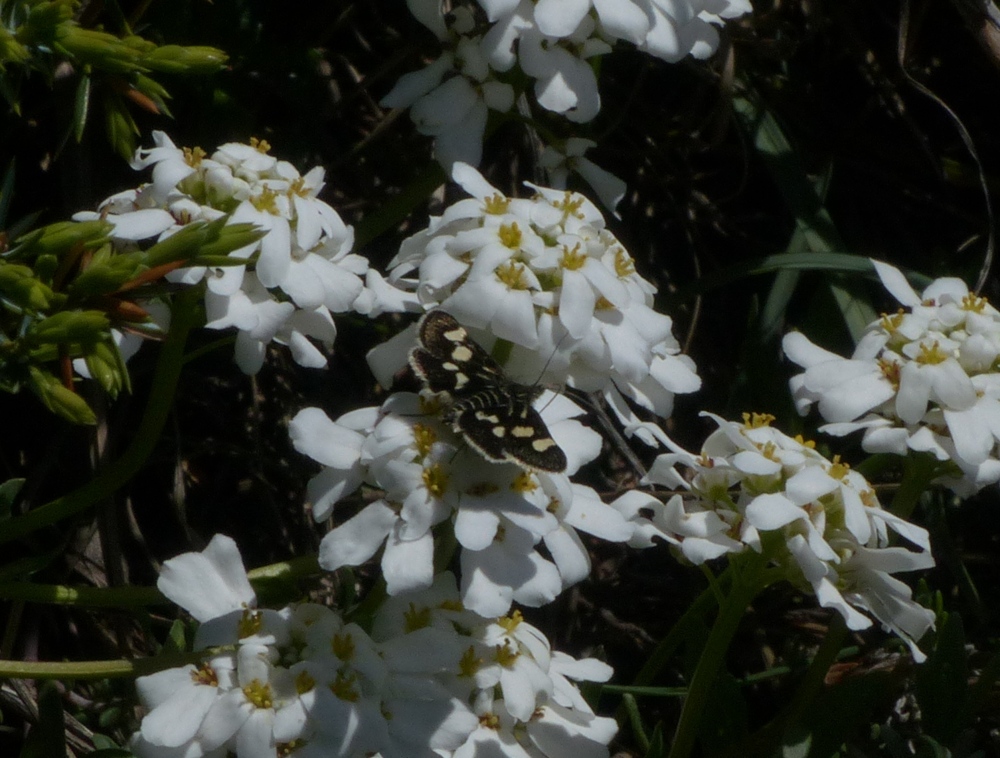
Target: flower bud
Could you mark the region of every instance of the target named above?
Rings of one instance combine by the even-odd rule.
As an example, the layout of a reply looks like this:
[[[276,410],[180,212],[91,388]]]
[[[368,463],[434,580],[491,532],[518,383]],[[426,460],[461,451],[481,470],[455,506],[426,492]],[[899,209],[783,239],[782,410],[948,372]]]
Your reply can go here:
[[[142,62],[148,69],[160,72],[186,74],[203,74],[214,73],[223,67],[228,57],[223,51],[212,47],[197,46],[163,45],[142,56]]]
[[[91,425],[96,423],[96,417],[94,413],[84,400],[72,390],[66,387],[52,374],[32,365],[29,370],[30,374],[28,383],[30,387],[49,410],[74,423]]]
[[[6,263],[0,263],[0,293],[4,299],[9,301],[19,307],[29,310],[41,311],[50,307],[51,300],[54,294],[50,288],[36,278],[33,271],[30,267],[18,264]]]
[[[36,343],[69,343],[78,342],[88,344],[94,344],[104,338],[110,327],[109,319],[101,311],[62,311],[52,315],[33,325],[28,332],[28,337]]]

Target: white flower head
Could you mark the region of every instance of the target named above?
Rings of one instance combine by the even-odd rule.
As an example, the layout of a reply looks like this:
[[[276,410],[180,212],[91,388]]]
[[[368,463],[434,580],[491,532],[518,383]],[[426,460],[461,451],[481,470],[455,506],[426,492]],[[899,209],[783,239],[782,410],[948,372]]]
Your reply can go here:
[[[944,465],[937,480],[961,495],[969,495],[1000,479],[1000,373],[995,369],[1000,352],[1000,312],[956,278],[936,279],[918,296],[898,270],[881,262],[872,261],[885,287],[905,307],[870,324],[849,360],[815,346],[800,333],[789,333],[782,342],[787,356],[806,370],[790,380],[798,411],[804,414],[814,403],[829,423],[820,429],[839,436],[864,429],[863,446],[868,452],[928,452]]]
[[[589,560],[578,530],[619,542],[629,539],[633,530],[617,512],[603,504],[591,488],[569,483],[568,475],[600,453],[600,437],[575,419],[582,411],[566,398],[555,396],[539,411],[551,434],[566,454],[569,467],[564,475],[528,471],[515,464],[488,462],[436,416],[427,413],[436,409],[417,396],[398,393],[390,397],[381,409],[358,410],[333,422],[315,408],[299,412],[290,427],[296,448],[326,466],[308,485],[315,515],[325,519],[335,505],[364,483],[382,495],[325,536],[320,549],[320,565],[329,570],[365,562],[384,546],[381,563],[390,596],[428,587],[433,579],[433,526],[451,518],[461,552],[463,604],[483,616],[505,614],[514,600],[532,606],[544,604],[589,573]],[[549,558],[537,552],[540,542],[548,548]]]
[[[581,390],[601,392],[627,425],[636,421],[622,395],[661,415],[670,415],[675,394],[693,392],[701,386],[692,361],[679,353],[681,348],[671,334],[671,319],[652,310],[654,287],[637,273],[632,257],[606,227],[599,209],[581,194],[530,185],[536,194],[530,199],[506,198],[469,165],[457,164],[452,176],[473,198],[455,203],[439,218],[432,219],[429,228],[404,242],[390,266],[390,280],[403,289],[413,289],[426,309],[438,305],[471,331],[473,338],[487,350],[496,339],[511,343],[506,369],[513,379],[523,382],[563,383]],[[403,345],[392,341],[372,351],[368,361],[383,385],[406,360]]]
[[[831,462],[815,451],[813,444],[789,437],[769,425],[773,417],[762,415],[745,416],[742,424],[711,416],[720,426],[706,441],[699,456],[678,450],[658,456],[647,476],[647,482],[688,490],[689,497],[675,496],[662,505],[650,496],[630,492],[612,504],[636,526],[632,545],[646,548],[660,538],[694,564],[750,550],[760,553],[796,587],[812,590],[821,605],[842,613],[850,629],[868,628],[873,616],[908,644],[917,661],[925,659],[916,643],[933,624],[934,613],[913,601],[909,588],[888,574],[934,566],[927,531],[883,510],[873,489],[862,476],[837,460]],[[890,546],[891,533],[908,541],[915,549]]]
[[[122,245],[149,238],[165,239],[193,221],[211,221],[229,214],[228,224],[251,223],[266,234],[259,240],[229,254],[234,265],[180,269],[167,275],[170,280],[191,285],[205,279],[207,286],[208,329],[237,328],[236,362],[247,373],[255,373],[262,366],[266,346],[273,342],[289,347],[294,361],[306,367],[324,367],[336,333],[332,315],[357,309],[370,312],[373,298],[364,288],[367,260],[350,252],[354,242],[353,229],[346,225],[334,209],[318,197],[324,183],[324,170],[317,166],[303,175],[291,164],[269,154],[270,144],[259,140],[221,145],[211,156],[199,148],[177,148],[163,132],[153,132],[155,148],[138,150],[132,166],[138,170],[153,167],[151,183],[109,198],[102,205],[102,211],[115,226],[115,238]],[[73,218],[87,220],[100,214],[80,213]]]

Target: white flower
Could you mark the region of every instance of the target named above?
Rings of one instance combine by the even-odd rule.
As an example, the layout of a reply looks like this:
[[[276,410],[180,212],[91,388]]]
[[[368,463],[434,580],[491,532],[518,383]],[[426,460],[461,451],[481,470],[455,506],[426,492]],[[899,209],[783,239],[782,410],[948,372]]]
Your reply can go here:
[[[678,494],[660,506],[651,496],[629,492],[612,504],[635,525],[634,547],[649,547],[659,538],[678,549],[689,561],[696,563],[749,550],[761,553],[796,587],[810,586],[820,604],[842,613],[850,629],[865,629],[872,623],[866,611],[908,644],[916,661],[924,660],[915,642],[933,625],[934,613],[913,601],[909,588],[888,575],[893,572],[923,569],[934,565],[927,532],[883,510],[865,478],[842,463],[828,461],[808,445],[769,426],[771,416],[746,416],[742,425],[711,416],[720,426],[706,441],[699,457],[681,450],[662,437],[676,451],[660,455],[650,469],[646,481],[690,491],[688,502]],[[890,532],[910,541],[918,550],[889,546]]]
[[[578,173],[592,188],[603,205],[613,213],[626,192],[627,186],[624,181],[598,166],[584,156],[585,151],[597,145],[591,140],[573,137],[568,139],[562,149],[549,145],[544,148],[539,160],[540,165],[547,170],[553,188],[562,189],[566,187],[569,172]]]
[[[870,452],[929,452],[942,462],[955,464],[952,469],[942,467],[937,481],[966,496],[1000,479],[1000,374],[992,369],[1000,350],[1000,313],[984,299],[971,293],[962,281],[952,278],[937,279],[918,296],[897,269],[873,260],[884,286],[909,310],[885,316],[870,325],[849,360],[821,349],[797,332],[786,335],[782,344],[788,357],[806,370],[789,382],[800,414],[816,403],[822,416],[830,423],[820,429],[839,436],[864,429],[863,447]]]
[[[390,282],[414,290],[426,309],[439,304],[465,326],[486,349],[497,337],[513,344],[506,370],[516,381],[564,383],[582,390],[601,392],[627,426],[638,422],[622,395],[664,416],[671,412],[674,394],[695,391],[701,384],[690,359],[680,355],[680,347],[671,334],[671,319],[652,310],[654,287],[636,272],[633,260],[605,226],[600,210],[580,194],[537,187],[534,199],[505,198],[470,166],[457,164],[453,178],[474,197],[451,205],[440,218],[431,220],[429,228],[406,241],[390,265]],[[406,363],[405,340],[387,342],[370,353],[369,362],[379,381],[388,387],[392,374]]]
[[[411,117],[419,132],[435,137],[435,156],[447,171],[457,160],[478,165],[482,151],[482,142],[489,110],[506,113],[513,106],[515,94],[511,86],[494,78],[477,36],[467,36],[471,19],[466,9],[458,8],[450,17],[453,28],[438,36],[452,47],[422,70],[404,75],[381,101],[381,105],[389,107],[409,107]],[[445,18],[439,5],[436,9],[438,20],[429,26],[436,29],[445,26]],[[431,15],[422,13],[420,17]]]
[[[169,280],[192,285],[206,278],[209,329],[237,328],[236,363],[247,373],[255,373],[262,366],[266,347],[271,341],[290,347],[294,361],[306,367],[325,367],[328,358],[318,345],[329,352],[336,334],[332,315],[357,308],[371,314],[374,296],[365,291],[363,279],[368,271],[367,260],[350,252],[354,240],[352,228],[346,225],[333,208],[318,198],[325,177],[322,167],[315,167],[303,175],[291,164],[268,154],[270,147],[265,141],[224,144],[210,157],[201,149],[178,149],[163,132],[153,132],[154,148],[138,151],[132,165],[138,170],[153,166],[153,183],[111,197],[100,206],[115,225],[115,237],[123,247],[132,241],[154,237],[164,239],[193,221],[211,221],[229,214],[227,224],[250,223],[266,233],[260,240],[229,254],[235,265],[181,269],[167,274]],[[73,217],[81,221],[99,214],[85,213]]]
[[[222,695],[236,686],[236,662],[233,654],[212,657],[197,667],[192,665],[169,669],[135,679],[140,700],[148,711],[130,747],[139,757],[162,755],[186,756],[192,758],[208,754],[219,747],[219,740],[212,735],[218,728],[218,721],[227,719],[223,711],[216,707]]]
[[[724,19],[732,19],[750,12],[752,8],[747,0],[638,0],[653,20],[646,37],[637,47],[668,62],[675,62],[689,55],[701,59],[709,57],[718,48],[719,36],[715,25],[721,25]]]
[[[320,546],[320,564],[329,570],[365,562],[383,546],[382,569],[390,596],[427,587],[433,579],[433,526],[453,518],[455,535],[462,549],[462,602],[484,617],[504,614],[514,600],[533,607],[546,603],[589,573],[589,559],[576,530],[617,541],[628,540],[633,530],[617,512],[602,503],[592,489],[570,483],[567,477],[600,452],[600,437],[575,420],[583,411],[565,397],[542,398],[540,413],[554,439],[567,454],[567,474],[531,473],[514,464],[489,463],[436,417],[427,415],[417,396],[398,394],[391,396],[377,416],[374,408],[356,411],[333,423],[316,409],[301,411],[292,422],[291,431],[296,448],[327,466],[309,485],[315,516],[326,519],[333,504],[347,496],[364,481],[383,495],[325,536]],[[536,549],[543,541],[552,559],[544,558]]]
[[[203,622],[256,605],[256,597],[247,577],[238,548],[232,538],[219,534],[214,536],[207,547],[200,553],[187,553],[164,562],[157,584],[158,589],[169,599],[189,611],[196,620]]]

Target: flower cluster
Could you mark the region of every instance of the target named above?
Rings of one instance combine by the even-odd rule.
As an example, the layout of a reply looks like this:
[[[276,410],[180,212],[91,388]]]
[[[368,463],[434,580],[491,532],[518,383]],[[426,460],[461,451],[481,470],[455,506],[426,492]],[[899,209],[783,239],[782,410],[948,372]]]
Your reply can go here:
[[[115,225],[115,237],[123,246],[154,237],[164,239],[193,221],[211,221],[229,214],[229,223],[251,223],[267,233],[258,242],[236,251],[214,268],[198,267],[172,272],[168,277],[189,285],[205,279],[208,328],[237,328],[236,361],[245,373],[255,373],[262,365],[266,345],[272,341],[288,346],[296,363],[309,367],[325,367],[327,358],[316,343],[329,351],[337,332],[332,316],[352,309],[369,313],[373,307],[373,295],[362,283],[369,266],[365,258],[351,253],[353,233],[332,207],[316,197],[323,186],[323,169],[318,166],[302,176],[293,165],[269,155],[267,142],[251,140],[251,144],[226,143],[209,156],[199,148],[177,148],[165,133],[153,132],[155,147],[138,151],[132,165],[137,171],[152,167],[152,182],[105,199],[98,213],[76,213],[75,220],[105,218]]]
[[[411,117],[421,132],[435,137],[436,158],[449,170],[456,160],[478,166],[489,109],[502,113],[511,109],[517,93],[509,83],[513,69],[533,82],[534,99],[543,108],[576,123],[590,122],[600,110],[600,96],[592,60],[611,51],[615,41],[624,41],[666,61],[677,61],[688,55],[706,59],[719,45],[717,25],[750,12],[749,0],[615,0],[593,3],[589,0],[481,0],[455,5],[446,16],[439,0],[411,0],[408,4],[415,17],[437,36],[443,49],[442,55],[422,70],[404,75],[381,103],[389,107],[411,107]],[[598,189],[599,195],[613,208],[615,192],[607,187],[619,181],[593,166],[571,161],[570,168],[587,167],[581,174]],[[581,147],[565,150],[570,157]]]
[[[827,423],[820,430],[840,436],[864,429],[862,445],[867,452],[905,455],[910,451],[931,453],[940,463],[950,462],[937,481],[966,497],[1000,479],[1000,312],[956,278],[939,278],[918,295],[896,268],[873,260],[882,283],[904,308],[870,324],[849,360],[814,345],[800,333],[787,334],[782,345],[788,357],[806,370],[790,380],[799,411],[804,414],[814,402]]]
[[[613,671],[595,659],[577,660],[551,649],[547,639],[518,614],[486,621],[461,607],[452,577],[442,574],[426,592],[386,601],[374,622],[371,634],[325,606],[301,602],[276,611],[258,608],[234,541],[218,534],[203,553],[188,553],[165,562],[158,586],[167,597],[189,610],[200,623],[194,647],[216,646],[197,664],[166,670],[136,680],[140,697],[148,712],[130,746],[139,758],[190,758],[234,752],[238,758],[274,758],[275,754],[299,758],[344,757],[412,758],[418,755],[464,758],[482,754],[563,756],[561,745],[574,744],[594,757],[609,755],[606,746],[616,732],[615,720],[596,716],[572,681],[607,681]]]
[[[432,218],[428,228],[406,240],[390,265],[389,282],[412,292],[426,309],[440,305],[471,331],[478,343],[488,345],[498,338],[513,345],[505,368],[514,380],[568,385],[586,392],[601,392],[626,426],[638,428],[644,440],[650,442],[622,395],[665,418],[671,414],[675,394],[694,392],[701,386],[693,361],[680,353],[680,346],[671,333],[672,319],[652,309],[655,287],[636,272],[633,259],[606,226],[601,212],[581,194],[533,186],[533,198],[506,198],[469,165],[456,164],[453,178],[473,197],[449,206],[441,217]],[[393,373],[405,364],[406,351],[413,343],[412,332],[407,332],[373,351],[368,361],[381,384],[389,387]]]
[[[613,541],[629,540],[633,529],[618,512],[604,504],[591,488],[570,482],[569,475],[600,453],[600,436],[574,419],[583,411],[563,396],[542,397],[542,415],[552,436],[567,455],[567,473],[528,472],[514,464],[491,463],[459,439],[436,415],[426,415],[426,402],[414,394],[397,393],[380,408],[366,408],[346,414],[334,423],[318,408],[300,410],[289,426],[295,449],[325,466],[308,484],[308,494],[316,520],[325,520],[336,503],[365,483],[381,496],[322,538],[319,565],[328,570],[365,562],[384,544],[380,567],[390,596],[425,588],[433,581],[434,526],[451,519],[460,554],[462,604],[485,617],[507,613],[513,600],[530,607],[551,602],[562,590],[588,576],[591,563],[577,530]],[[537,552],[540,543],[546,547],[549,558]]]
[[[649,548],[657,537],[676,547],[685,558],[695,564],[750,549],[765,556],[783,579],[816,595],[820,605],[839,611],[851,630],[871,627],[871,615],[908,644],[916,661],[926,658],[915,644],[933,624],[935,614],[914,601],[908,586],[889,574],[933,567],[928,532],[882,509],[876,495],[864,477],[837,460],[831,462],[815,451],[813,444],[789,437],[769,425],[773,417],[756,415],[736,424],[711,415],[720,427],[708,437],[699,456],[679,449],[663,435],[662,441],[675,451],[658,456],[647,476],[647,482],[687,490],[691,496],[674,495],[666,503],[639,491],[628,492],[612,504],[637,526],[630,545]],[[904,538],[920,550],[889,545],[890,532]]]

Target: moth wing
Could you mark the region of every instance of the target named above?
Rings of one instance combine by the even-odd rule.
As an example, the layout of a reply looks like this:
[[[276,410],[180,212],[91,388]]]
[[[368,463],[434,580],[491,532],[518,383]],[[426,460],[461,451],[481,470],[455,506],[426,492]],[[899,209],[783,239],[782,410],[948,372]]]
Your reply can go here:
[[[490,407],[480,408],[465,407],[457,409],[454,414],[453,423],[455,430],[462,434],[467,443],[486,459],[495,462],[505,462],[509,460],[506,444],[510,419],[506,416],[507,408]]]
[[[509,459],[530,470],[558,473],[565,471],[567,464],[566,455],[553,439],[540,414],[530,405],[526,405],[513,414],[505,438],[505,450]]]
[[[478,373],[490,376],[503,377],[503,370],[488,352],[472,339],[467,330],[445,311],[433,310],[425,314],[418,324],[417,335],[421,346],[433,356],[443,362],[449,362],[462,367],[468,367],[468,372],[472,374]]]
[[[455,372],[445,369],[441,361],[428,351],[423,348],[417,347],[410,351],[409,362],[414,372],[430,391],[434,393],[452,393],[455,388]]]

